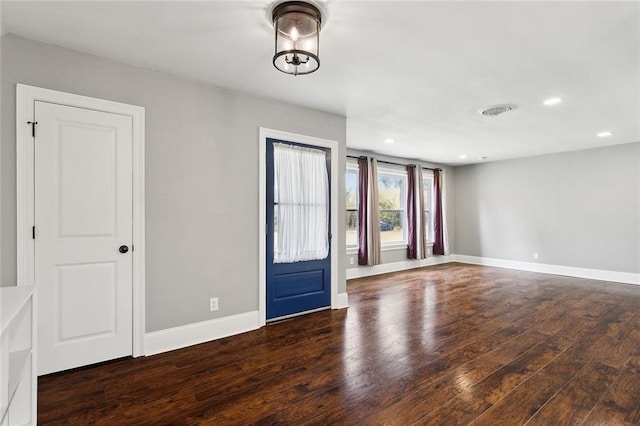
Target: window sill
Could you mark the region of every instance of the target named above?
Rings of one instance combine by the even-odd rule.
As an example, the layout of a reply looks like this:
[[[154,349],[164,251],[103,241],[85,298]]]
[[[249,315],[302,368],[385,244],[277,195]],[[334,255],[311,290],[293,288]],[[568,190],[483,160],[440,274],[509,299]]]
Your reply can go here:
[[[407,244],[403,243],[398,243],[400,244],[386,245],[381,247],[381,251],[389,251],[405,249],[407,248]],[[348,247],[346,250],[346,254],[349,255],[354,255],[358,253],[358,248],[356,247]],[[434,246],[434,242],[427,242],[426,246],[431,248]]]
[[[408,244],[404,243],[399,243],[397,244],[393,244],[381,246],[381,251],[389,251],[406,249]],[[358,253],[358,248],[347,248],[346,250],[346,254],[349,255],[354,255]]]
[[[407,243],[397,243],[395,244],[382,245],[381,247],[381,251],[391,251],[398,250],[407,249],[408,246]]]

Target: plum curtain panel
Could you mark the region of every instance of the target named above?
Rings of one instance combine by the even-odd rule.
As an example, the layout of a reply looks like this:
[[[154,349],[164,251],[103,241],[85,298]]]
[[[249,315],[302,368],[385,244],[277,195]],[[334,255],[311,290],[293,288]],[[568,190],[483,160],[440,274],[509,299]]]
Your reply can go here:
[[[368,159],[364,157],[360,157],[358,160],[358,166],[359,170],[358,177],[358,256],[358,265],[368,265],[368,229],[367,225],[368,221],[368,179],[369,175],[368,170]]]
[[[407,228],[408,234],[407,257],[409,259],[418,259],[418,236],[419,218],[420,214],[417,210],[417,204],[419,204],[416,199],[416,165],[406,165],[407,175]]]
[[[309,148],[279,143],[274,143],[274,191],[276,231],[274,246],[274,263],[289,263],[301,261],[324,259],[328,256],[329,250],[328,232],[329,228],[329,189],[326,154],[323,150]]]
[[[422,167],[418,165],[407,165],[407,222],[408,236],[407,259],[423,259],[427,257],[427,252],[426,241],[428,224],[425,220],[424,180]]]
[[[445,219],[445,206],[446,200],[444,196],[445,191],[444,174],[442,170],[436,169],[434,172],[434,239],[433,254],[442,255],[448,254],[448,248],[447,233]]]

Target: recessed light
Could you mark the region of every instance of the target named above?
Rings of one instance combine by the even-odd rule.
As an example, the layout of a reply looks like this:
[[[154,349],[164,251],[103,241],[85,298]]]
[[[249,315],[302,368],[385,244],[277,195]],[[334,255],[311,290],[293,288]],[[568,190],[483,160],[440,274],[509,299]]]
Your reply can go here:
[[[460,157],[458,158],[462,159],[466,159],[468,157],[467,154],[462,154],[458,156]]]
[[[387,144],[391,144],[395,142],[394,139],[388,138],[383,141]]]
[[[598,132],[597,136],[602,138],[611,136],[613,133],[610,131],[604,131],[599,133]]]
[[[552,98],[546,99],[543,103],[548,106],[554,105],[559,103],[562,102],[563,99],[559,97],[556,97]]]

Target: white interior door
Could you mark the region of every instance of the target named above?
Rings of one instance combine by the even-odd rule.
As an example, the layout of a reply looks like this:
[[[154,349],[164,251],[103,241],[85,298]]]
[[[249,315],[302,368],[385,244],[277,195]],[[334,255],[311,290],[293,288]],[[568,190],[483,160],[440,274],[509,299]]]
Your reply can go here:
[[[132,150],[132,117],[37,101],[35,105],[36,134],[35,141],[35,281],[38,293],[38,322],[39,326],[38,349],[38,374],[45,374],[116,358],[132,354]]]

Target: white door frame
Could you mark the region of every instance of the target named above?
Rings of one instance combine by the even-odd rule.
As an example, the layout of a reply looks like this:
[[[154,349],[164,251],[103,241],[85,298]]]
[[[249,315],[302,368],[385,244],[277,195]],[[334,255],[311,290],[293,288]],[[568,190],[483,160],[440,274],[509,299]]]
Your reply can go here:
[[[335,309],[340,307],[338,301],[338,259],[339,255],[338,246],[338,176],[338,149],[339,145],[337,141],[329,140],[286,132],[260,127],[259,132],[259,304],[259,326],[264,326],[266,322],[266,236],[267,229],[266,222],[266,144],[267,138],[276,139],[331,149],[331,181],[330,185],[331,193],[330,205],[331,223],[331,241],[330,246],[331,260],[330,264],[331,270],[330,276],[331,286],[331,307]]]
[[[32,134],[32,127],[28,122],[34,120],[35,101],[45,102],[129,116],[133,119],[133,237],[132,244],[134,248],[132,252],[133,268],[133,292],[132,296],[133,308],[133,337],[132,348],[134,357],[144,355],[145,313],[145,186],[144,178],[145,174],[144,162],[145,154],[145,109],[141,107],[20,84],[18,84],[16,106],[16,172],[17,206],[17,285],[38,285],[34,280],[35,254],[35,242],[32,236],[32,226],[34,226],[35,200],[34,162],[35,158],[34,140]]]

